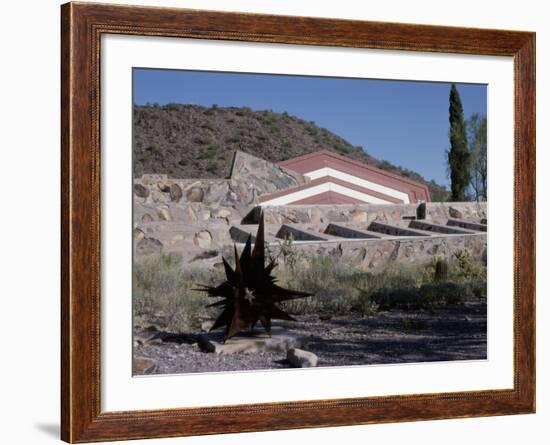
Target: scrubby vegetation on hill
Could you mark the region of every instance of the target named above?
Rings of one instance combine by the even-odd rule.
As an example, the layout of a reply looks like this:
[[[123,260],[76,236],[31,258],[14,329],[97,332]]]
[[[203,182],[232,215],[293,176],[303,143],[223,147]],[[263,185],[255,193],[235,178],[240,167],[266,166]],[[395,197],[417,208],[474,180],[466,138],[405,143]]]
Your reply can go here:
[[[427,181],[417,173],[371,156],[360,147],[353,146],[345,140],[324,128],[285,113],[276,113],[272,111],[254,111],[246,107],[205,107],[194,105],[169,104],[164,106],[150,105],[134,107],[134,175],[138,177],[147,173],[160,173],[179,178],[212,177],[228,177],[233,150],[239,150],[275,162],[323,149],[329,150],[427,184],[430,189],[432,200],[441,201],[447,200],[448,190],[432,181]]]

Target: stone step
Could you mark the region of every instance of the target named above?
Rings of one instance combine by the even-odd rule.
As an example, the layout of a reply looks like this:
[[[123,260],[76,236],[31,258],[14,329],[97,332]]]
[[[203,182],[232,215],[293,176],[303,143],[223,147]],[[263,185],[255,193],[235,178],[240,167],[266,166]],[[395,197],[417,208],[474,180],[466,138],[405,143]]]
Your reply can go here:
[[[410,222],[409,227],[414,229],[418,229],[430,232],[433,232],[445,234],[460,234],[462,235],[473,234],[476,232],[471,230],[461,228],[457,228],[446,225],[439,224],[429,221],[424,220],[420,221],[416,220]]]
[[[175,222],[152,222],[150,223],[139,223],[134,225],[147,233],[165,233],[169,234],[176,233],[191,233],[206,229],[215,232],[227,231],[229,227],[227,223],[218,223],[218,222],[200,225],[196,224],[190,224]]]
[[[294,224],[283,224],[278,231],[275,236],[281,239],[286,239],[291,237],[295,241],[328,241],[341,239],[340,237],[332,236],[332,235],[307,229],[301,226]]]
[[[420,230],[413,230],[396,225],[393,224],[383,223],[376,221],[372,221],[368,227],[368,230],[393,236],[418,236],[422,237],[431,236],[434,234],[429,232]]]
[[[331,223],[325,229],[324,233],[327,234],[343,238],[352,239],[376,239],[385,238],[389,237],[381,233],[367,230],[360,229],[355,227],[350,227],[339,224]]]
[[[232,240],[238,243],[245,243],[248,239],[251,235],[251,242],[254,243],[256,235],[258,229],[258,225],[233,225],[229,230],[230,235]],[[275,240],[275,233],[279,226],[266,226],[264,229],[264,238],[267,243],[274,242]]]
[[[473,222],[464,220],[456,219],[450,219],[446,222],[448,226],[454,226],[472,230],[475,231],[481,231],[486,232],[487,230],[487,224]]]
[[[417,204],[332,204],[304,205],[259,206],[252,209],[242,219],[242,224],[257,224],[263,211],[265,223],[282,224],[290,223],[301,224],[314,224],[318,222],[330,223],[334,222],[341,223],[368,223],[375,220],[381,220],[400,219],[404,216],[416,215]]]

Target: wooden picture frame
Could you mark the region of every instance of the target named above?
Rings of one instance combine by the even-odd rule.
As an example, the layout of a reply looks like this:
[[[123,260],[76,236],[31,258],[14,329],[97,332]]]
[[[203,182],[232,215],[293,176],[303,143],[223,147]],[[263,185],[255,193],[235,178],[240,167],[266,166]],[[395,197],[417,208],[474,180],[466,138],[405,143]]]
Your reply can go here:
[[[61,7],[61,109],[62,185],[61,304],[62,351],[61,366],[61,437],[68,442],[85,442],[331,426],[528,413],[535,412],[535,33],[312,18],[81,3],[68,3]],[[514,58],[515,81],[514,303],[514,389],[323,400],[124,412],[102,412],[100,401],[100,230],[100,39],[103,34],[118,34],[312,45],[485,55],[510,56]]]

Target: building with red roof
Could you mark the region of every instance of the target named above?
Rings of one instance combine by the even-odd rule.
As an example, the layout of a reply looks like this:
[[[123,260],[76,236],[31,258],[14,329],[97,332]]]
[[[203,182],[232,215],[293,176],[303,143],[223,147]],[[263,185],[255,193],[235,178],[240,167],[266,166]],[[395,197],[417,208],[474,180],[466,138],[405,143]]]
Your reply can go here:
[[[327,150],[322,150],[280,162],[279,166],[301,174],[309,181],[304,184],[258,197],[262,206],[290,205],[351,204],[404,204],[426,202],[430,201],[429,189],[426,185],[407,178],[372,166],[368,164],[350,159]]]

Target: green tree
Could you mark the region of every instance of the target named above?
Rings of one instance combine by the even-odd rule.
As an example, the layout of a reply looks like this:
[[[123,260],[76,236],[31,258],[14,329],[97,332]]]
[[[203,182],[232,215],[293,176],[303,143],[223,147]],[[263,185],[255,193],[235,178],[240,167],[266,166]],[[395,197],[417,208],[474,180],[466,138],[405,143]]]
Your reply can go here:
[[[487,201],[487,117],[475,113],[467,121],[468,139],[470,155],[470,186],[472,190],[472,198],[477,201]]]
[[[466,200],[466,190],[470,181],[469,166],[470,154],[468,148],[466,132],[466,127],[463,114],[463,109],[459,93],[454,83],[451,87],[449,101],[449,119],[450,129],[449,133],[451,146],[448,152],[448,165],[451,182],[451,201],[462,201]]]

